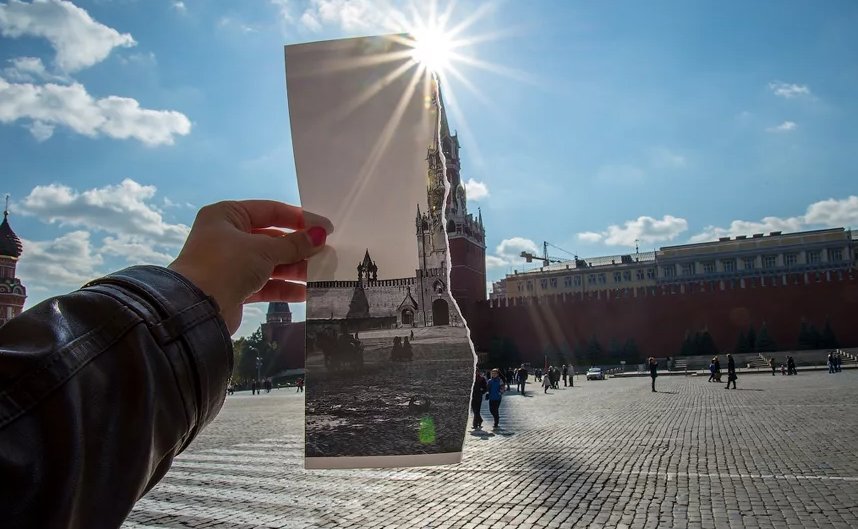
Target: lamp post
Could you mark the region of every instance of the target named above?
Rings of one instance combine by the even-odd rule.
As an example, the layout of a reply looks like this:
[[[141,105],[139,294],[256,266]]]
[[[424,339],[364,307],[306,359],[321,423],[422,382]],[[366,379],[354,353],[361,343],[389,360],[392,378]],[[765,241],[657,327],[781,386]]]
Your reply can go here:
[[[262,360],[260,356],[258,355],[257,354],[256,359],[257,376],[256,379],[258,384],[260,380],[260,372],[262,364]]]

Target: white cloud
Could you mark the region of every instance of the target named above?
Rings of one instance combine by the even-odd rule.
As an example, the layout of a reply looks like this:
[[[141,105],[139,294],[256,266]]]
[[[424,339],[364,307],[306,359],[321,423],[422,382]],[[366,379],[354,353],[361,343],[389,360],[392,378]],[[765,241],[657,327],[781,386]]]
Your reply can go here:
[[[2,70],[2,77],[17,82],[59,81],[62,82],[68,81],[66,77],[60,75],[56,75],[48,71],[39,57],[19,57],[7,60],[11,65]]]
[[[9,0],[8,4],[0,4],[0,34],[7,37],[14,38],[25,36],[42,37],[48,40],[56,52],[55,63],[62,70],[68,72],[78,71],[98,63],[105,59],[115,47],[130,47],[136,44],[131,34],[121,34],[114,29],[93,20],[86,11],[68,1],[56,0],[34,0],[31,4],[15,0]]]
[[[223,16],[218,21],[218,27],[223,29],[232,30],[237,30],[242,33],[254,33],[258,31],[255,27],[235,18],[228,16]]]
[[[489,196],[489,191],[485,183],[477,181],[472,178],[465,182],[466,197],[470,200],[478,201]]]
[[[37,216],[43,221],[63,226],[82,227],[102,231],[119,236],[132,237],[134,241],[148,240],[160,245],[171,246],[182,245],[190,228],[183,224],[171,224],[165,221],[162,216],[149,202],[156,193],[155,186],[143,186],[130,179],[125,179],[118,185],[111,185],[79,192],[61,184],[40,185],[35,187],[18,205],[22,213]]]
[[[290,24],[297,21],[301,28],[314,32],[318,32],[328,27],[348,32],[396,32],[403,31],[405,17],[402,11],[388,1],[378,0],[310,0],[306,8],[302,11],[295,9],[289,0],[271,0],[271,4],[277,8],[282,20]]]
[[[502,240],[496,248],[495,255],[486,255],[486,264],[487,268],[498,268],[523,263],[524,259],[519,255],[524,251],[537,255],[541,255],[541,252],[534,241],[520,237],[514,237]]]
[[[50,138],[53,134],[54,130],[54,126],[40,121],[35,121],[30,124],[27,127],[31,134],[37,141],[42,142]]]
[[[53,240],[45,241],[22,241],[25,250],[18,264],[18,275],[25,284],[32,283],[43,288],[47,285],[69,287],[78,287],[90,280],[103,275],[97,268],[103,264],[103,259],[94,249],[90,240],[90,233],[86,231],[72,231]]]
[[[175,135],[185,135],[190,132],[191,124],[188,118],[181,112],[144,109],[135,99],[113,96],[95,100],[81,84],[61,85],[50,83],[43,85],[36,85],[28,83],[9,83],[0,77],[0,123],[10,123],[20,119],[39,121],[47,125],[63,125],[78,133],[93,137],[101,135],[122,139],[134,138],[148,145],[173,144]]]
[[[808,86],[790,83],[776,82],[771,82],[768,86],[774,95],[788,99],[803,96],[810,96],[811,92]]]
[[[174,10],[180,13],[184,14],[187,12],[187,8],[184,2],[180,0],[174,0],[171,5]]]
[[[793,131],[797,128],[797,123],[790,121],[786,121],[776,126],[769,127],[765,130],[768,132],[777,133],[785,133]]]
[[[607,245],[633,247],[638,243],[651,243],[669,241],[688,229],[688,222],[684,219],[665,214],[661,219],[645,216],[641,216],[636,219],[627,221],[622,226],[612,225],[602,232],[582,232],[578,234],[579,240],[592,243],[603,242]]]
[[[243,336],[250,336],[260,328],[260,325],[266,321],[267,303],[255,303],[243,305],[242,323],[233,338],[237,338]]]
[[[584,242],[591,243],[595,243],[599,242],[603,239],[603,235],[599,233],[595,232],[582,232],[577,234],[578,239]]]
[[[175,255],[170,254],[157,250],[151,241],[123,235],[119,237],[105,237],[100,252],[106,255],[110,255],[123,257],[129,265],[144,264],[149,264],[165,266],[174,260]]]
[[[755,233],[769,233],[773,231],[794,232],[820,227],[846,227],[858,225],[858,196],[853,195],[843,199],[829,199],[816,202],[809,205],[804,215],[784,218],[771,216],[765,217],[759,221],[733,220],[728,227],[707,226],[702,232],[690,238],[690,242],[703,242],[715,240],[720,237],[743,235],[751,235]]]

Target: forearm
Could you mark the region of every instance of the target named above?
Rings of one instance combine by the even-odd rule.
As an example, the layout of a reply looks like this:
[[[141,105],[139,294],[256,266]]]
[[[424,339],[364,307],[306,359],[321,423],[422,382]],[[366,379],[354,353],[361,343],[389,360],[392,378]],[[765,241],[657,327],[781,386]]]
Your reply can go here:
[[[107,276],[74,293],[44,301],[0,328],[0,475],[9,487],[0,498],[0,512],[11,514],[11,527],[118,527],[138,498],[163,476],[174,458],[215,415],[222,405],[232,361],[231,340],[214,303],[180,275],[159,267],[135,267]]]

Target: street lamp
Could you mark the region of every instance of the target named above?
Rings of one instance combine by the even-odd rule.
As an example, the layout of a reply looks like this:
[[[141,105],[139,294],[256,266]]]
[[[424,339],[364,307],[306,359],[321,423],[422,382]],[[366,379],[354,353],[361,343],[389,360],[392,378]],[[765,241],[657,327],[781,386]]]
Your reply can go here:
[[[258,355],[257,354],[256,358],[257,378],[256,376],[257,384],[260,380],[260,372],[262,364],[262,360],[260,356]]]

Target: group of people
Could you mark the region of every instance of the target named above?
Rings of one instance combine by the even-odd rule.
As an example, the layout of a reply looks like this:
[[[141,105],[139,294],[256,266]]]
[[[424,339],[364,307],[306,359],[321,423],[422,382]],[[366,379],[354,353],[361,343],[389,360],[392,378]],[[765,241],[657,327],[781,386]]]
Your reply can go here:
[[[787,356],[786,364],[782,363],[780,365],[780,370],[782,375],[797,375],[797,371],[795,362],[792,356]],[[772,376],[775,376],[777,369],[775,360],[772,356],[769,360],[769,365],[772,371]]]
[[[726,354],[727,360],[727,384],[725,388],[729,390],[732,382],[733,389],[736,389],[736,382],[737,378],[735,361],[732,354]],[[707,382],[721,382],[722,373],[720,361],[718,356],[714,356],[709,365],[709,369],[710,375]]]
[[[393,340],[393,344],[390,355],[391,361],[411,361],[413,357],[413,352],[409,337],[407,336],[403,338],[396,336]],[[411,336],[413,339],[413,330]]]
[[[256,379],[252,380],[251,387],[252,395],[261,394],[263,389],[269,394],[273,386],[271,378],[266,378],[261,381],[257,381]]]
[[[831,373],[836,373],[841,371],[841,358],[840,354],[836,352],[831,352],[833,353],[829,353],[827,361],[829,375]]]
[[[500,374],[500,370],[496,368],[491,369],[487,379],[478,367],[475,371],[475,376],[472,394],[471,408],[473,413],[473,429],[478,430],[482,428],[483,420],[481,414],[481,408],[484,397],[489,403],[489,409],[493,419],[493,429],[499,429],[499,410],[503,392],[505,391],[506,385]]]

